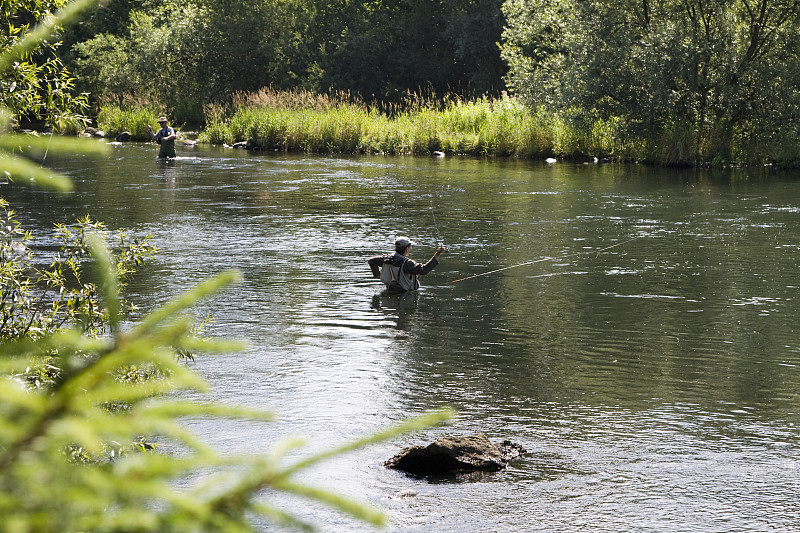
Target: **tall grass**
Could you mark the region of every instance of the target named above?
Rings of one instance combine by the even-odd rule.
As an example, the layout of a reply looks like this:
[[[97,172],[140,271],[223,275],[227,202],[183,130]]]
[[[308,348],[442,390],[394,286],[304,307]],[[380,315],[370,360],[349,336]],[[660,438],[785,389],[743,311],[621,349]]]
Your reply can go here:
[[[209,104],[203,110],[206,126],[198,140],[217,145],[247,141],[250,146],[266,150],[314,153],[375,153],[395,155],[426,155],[434,153],[530,158],[552,157],[574,159],[608,158],[664,165],[710,164],[715,166],[770,163],[780,166],[800,166],[800,142],[794,132],[775,132],[767,136],[753,136],[751,127],[733,131],[720,125],[701,128],[691,124],[671,124],[649,133],[638,132],[619,118],[605,118],[592,111],[569,109],[556,112],[526,106],[519,100],[505,94],[496,99],[482,98],[470,101],[454,98],[431,99],[410,95],[405,105],[368,105],[348,93],[319,94],[307,91],[278,91],[267,88],[256,92],[235,94],[228,104]],[[114,136],[122,130],[130,131],[136,139],[147,140],[146,125],[155,121],[161,107],[154,105],[129,106],[105,105],[97,119],[101,127]]]
[[[429,154],[438,151],[454,154],[530,157],[556,155],[551,117],[541,110],[531,112],[514,98],[507,96],[497,99],[481,99],[474,101],[453,100],[441,106],[416,104],[407,110],[396,110],[390,114],[364,104],[346,95],[316,95],[306,92],[279,92],[264,90],[257,93],[236,95],[232,112],[226,115],[216,108],[206,115],[207,127],[199,139],[213,144],[226,144],[246,140],[263,149],[308,152],[341,153]]]
[[[130,132],[132,140],[144,141],[151,139],[146,125],[157,126],[157,118],[164,113],[154,106],[136,106],[124,107],[117,105],[105,105],[100,108],[97,118],[98,125],[109,137],[115,137],[125,131]]]

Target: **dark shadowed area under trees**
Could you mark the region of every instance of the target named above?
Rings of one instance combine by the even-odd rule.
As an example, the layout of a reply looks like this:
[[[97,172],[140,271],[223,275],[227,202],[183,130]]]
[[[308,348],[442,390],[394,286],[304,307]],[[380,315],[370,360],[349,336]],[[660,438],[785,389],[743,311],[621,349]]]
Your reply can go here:
[[[498,94],[504,87],[505,70],[498,49],[503,23],[500,0],[365,1],[267,0],[252,2],[205,0],[154,2],[147,0],[113,0],[65,36],[70,49],[69,60],[79,78],[79,86],[99,99],[151,95],[171,106],[201,108],[206,102],[225,100],[237,91],[253,91],[267,86],[280,90],[300,88],[317,92],[346,91],[365,100],[399,101],[410,93],[456,93],[465,97]]]

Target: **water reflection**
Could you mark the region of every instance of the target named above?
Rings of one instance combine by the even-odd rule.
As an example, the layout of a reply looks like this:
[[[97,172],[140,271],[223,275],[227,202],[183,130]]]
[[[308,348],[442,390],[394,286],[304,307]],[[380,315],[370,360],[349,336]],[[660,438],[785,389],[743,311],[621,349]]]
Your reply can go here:
[[[401,294],[390,294],[387,289],[373,296],[371,303],[371,308],[387,316],[396,317],[397,329],[408,331],[412,329],[413,323],[412,318],[417,309],[419,298],[419,291],[408,292]]]
[[[174,161],[166,161],[160,158],[159,162],[160,180],[164,189],[173,190],[176,188],[179,172],[175,165],[178,164]]]

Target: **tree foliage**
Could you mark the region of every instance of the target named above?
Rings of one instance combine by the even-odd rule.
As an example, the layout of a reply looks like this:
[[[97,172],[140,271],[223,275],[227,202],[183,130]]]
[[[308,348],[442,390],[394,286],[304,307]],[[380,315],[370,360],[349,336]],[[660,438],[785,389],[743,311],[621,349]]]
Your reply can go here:
[[[74,140],[15,135],[9,133],[21,115],[35,115],[40,109],[35,102],[38,97],[37,88],[43,85],[40,77],[46,77],[48,72],[33,65],[30,70],[29,99],[16,99],[9,94],[17,90],[16,81],[10,81],[8,87],[9,93],[0,92],[0,159],[0,175],[5,179],[27,179],[42,187],[60,191],[70,190],[72,185],[69,180],[36,164],[30,159],[51,149],[55,151],[62,150],[77,153],[97,153],[105,151],[105,146],[93,143],[81,143]],[[69,21],[96,0],[76,0],[60,9],[55,16],[45,17],[47,10],[55,5],[44,2],[24,2],[15,0],[4,4],[0,13],[6,20],[9,29],[25,27],[28,31],[14,30],[12,36],[4,40],[0,52],[0,85],[9,80],[20,65],[25,65],[41,43],[51,39],[60,21]],[[49,117],[59,116],[64,119],[81,119],[73,110],[60,109],[66,113]],[[34,27],[30,26],[37,17],[44,20]],[[8,100],[1,100],[5,94]],[[59,75],[63,76],[65,71],[61,71]]]
[[[0,106],[11,111],[13,120],[41,121],[47,126],[63,129],[84,119],[83,113],[87,106],[86,95],[73,95],[74,79],[63,63],[59,50],[60,44],[59,39],[45,39],[35,48],[21,49],[8,69],[2,69],[0,76]],[[0,6],[0,54],[13,49],[29,33],[32,27],[66,4],[66,0],[4,0]]]
[[[505,69],[500,59],[498,47],[503,23],[500,0],[444,0],[424,1],[418,0],[344,1],[321,3],[321,27],[327,29],[328,34],[320,38],[325,53],[319,59],[323,74],[322,87],[353,91],[368,99],[372,98],[396,100],[412,92],[454,93],[470,97],[483,94],[496,95],[504,88],[502,79]]]
[[[91,38],[84,38],[73,46],[74,63],[84,89],[101,99],[134,95],[151,97],[174,108],[191,101],[196,107],[212,101],[226,101],[233,93],[264,88],[348,91],[368,99],[398,99],[416,91],[465,94],[500,93],[504,71],[497,46],[502,29],[501,0],[437,1],[409,0],[256,0],[248,3],[240,0],[170,0],[154,5],[144,2],[129,11],[127,24],[122,30],[118,21]]]
[[[244,5],[238,2],[195,0],[184,2],[169,0],[156,5],[131,10],[122,31],[100,33],[73,46],[73,61],[80,78],[80,89],[91,91],[98,100],[120,103],[132,98],[158,103],[192,119],[198,117],[205,103],[224,100],[237,91],[253,90],[266,85],[286,87],[305,82],[313,77],[309,73],[308,47],[314,45],[304,40],[312,22],[311,13],[303,1],[295,0],[258,0]]]
[[[564,109],[574,106],[587,110],[596,110],[603,116],[622,116],[630,132],[650,138],[675,136],[687,142],[686,150],[711,157],[729,158],[732,146],[748,142],[743,136],[769,142],[795,126],[800,84],[800,0],[625,0],[620,2],[559,0],[507,0],[503,8],[508,21],[503,56],[510,65],[508,85],[530,102]]]
[[[87,271],[88,250],[87,235],[91,233],[104,235],[111,250],[119,288],[124,288],[128,276],[134,272],[136,267],[155,253],[156,249],[150,242],[150,236],[142,238],[131,237],[121,230],[111,236],[102,223],[91,220],[88,216],[79,220],[75,225],[56,224],[56,237],[60,244],[58,252],[48,260],[35,257],[30,245],[31,234],[23,229],[5,200],[0,199],[0,342],[29,338],[34,340],[49,335],[65,327],[78,327],[85,334],[96,336],[108,333],[109,318],[100,302],[96,282]]]

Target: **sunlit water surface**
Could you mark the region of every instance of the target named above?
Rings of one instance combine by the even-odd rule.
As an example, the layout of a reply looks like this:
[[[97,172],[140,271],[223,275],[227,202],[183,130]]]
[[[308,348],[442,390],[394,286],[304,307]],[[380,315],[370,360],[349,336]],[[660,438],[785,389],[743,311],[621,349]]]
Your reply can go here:
[[[208,148],[182,151],[175,163],[158,163],[152,145],[114,145],[108,158],[65,157],[49,164],[73,177],[77,191],[66,198],[9,185],[3,191],[43,248],[52,247],[50,227],[89,213],[111,227],[152,235],[161,252],[132,282],[130,299],[147,310],[215,272],[237,267],[245,281],[197,310],[215,316],[208,333],[249,339],[247,352],[199,358],[193,367],[211,383],[212,393],[189,397],[275,411],[277,423],[192,420],[188,427],[227,453],[260,453],[288,435],[304,435],[309,443],[296,456],[331,447],[432,408],[452,405],[460,415],[453,425],[406,436],[341,457],[306,474],[303,479],[385,508],[395,532],[660,531],[783,531],[800,529],[798,429],[800,342],[795,333],[800,301],[800,182],[797,175],[768,172],[681,172],[630,167],[485,160],[369,157],[341,158],[246,153]],[[380,466],[403,446],[426,443],[442,435],[478,433],[523,444],[531,453],[504,472],[467,479],[418,479]],[[440,241],[450,249],[418,293],[389,298],[369,275],[366,258],[389,250],[398,233],[417,239],[412,257],[427,261]],[[305,501],[267,494],[267,498],[327,531],[363,531],[365,525]],[[395,500],[392,495],[411,489],[419,495]],[[511,266],[489,275],[455,280]]]

